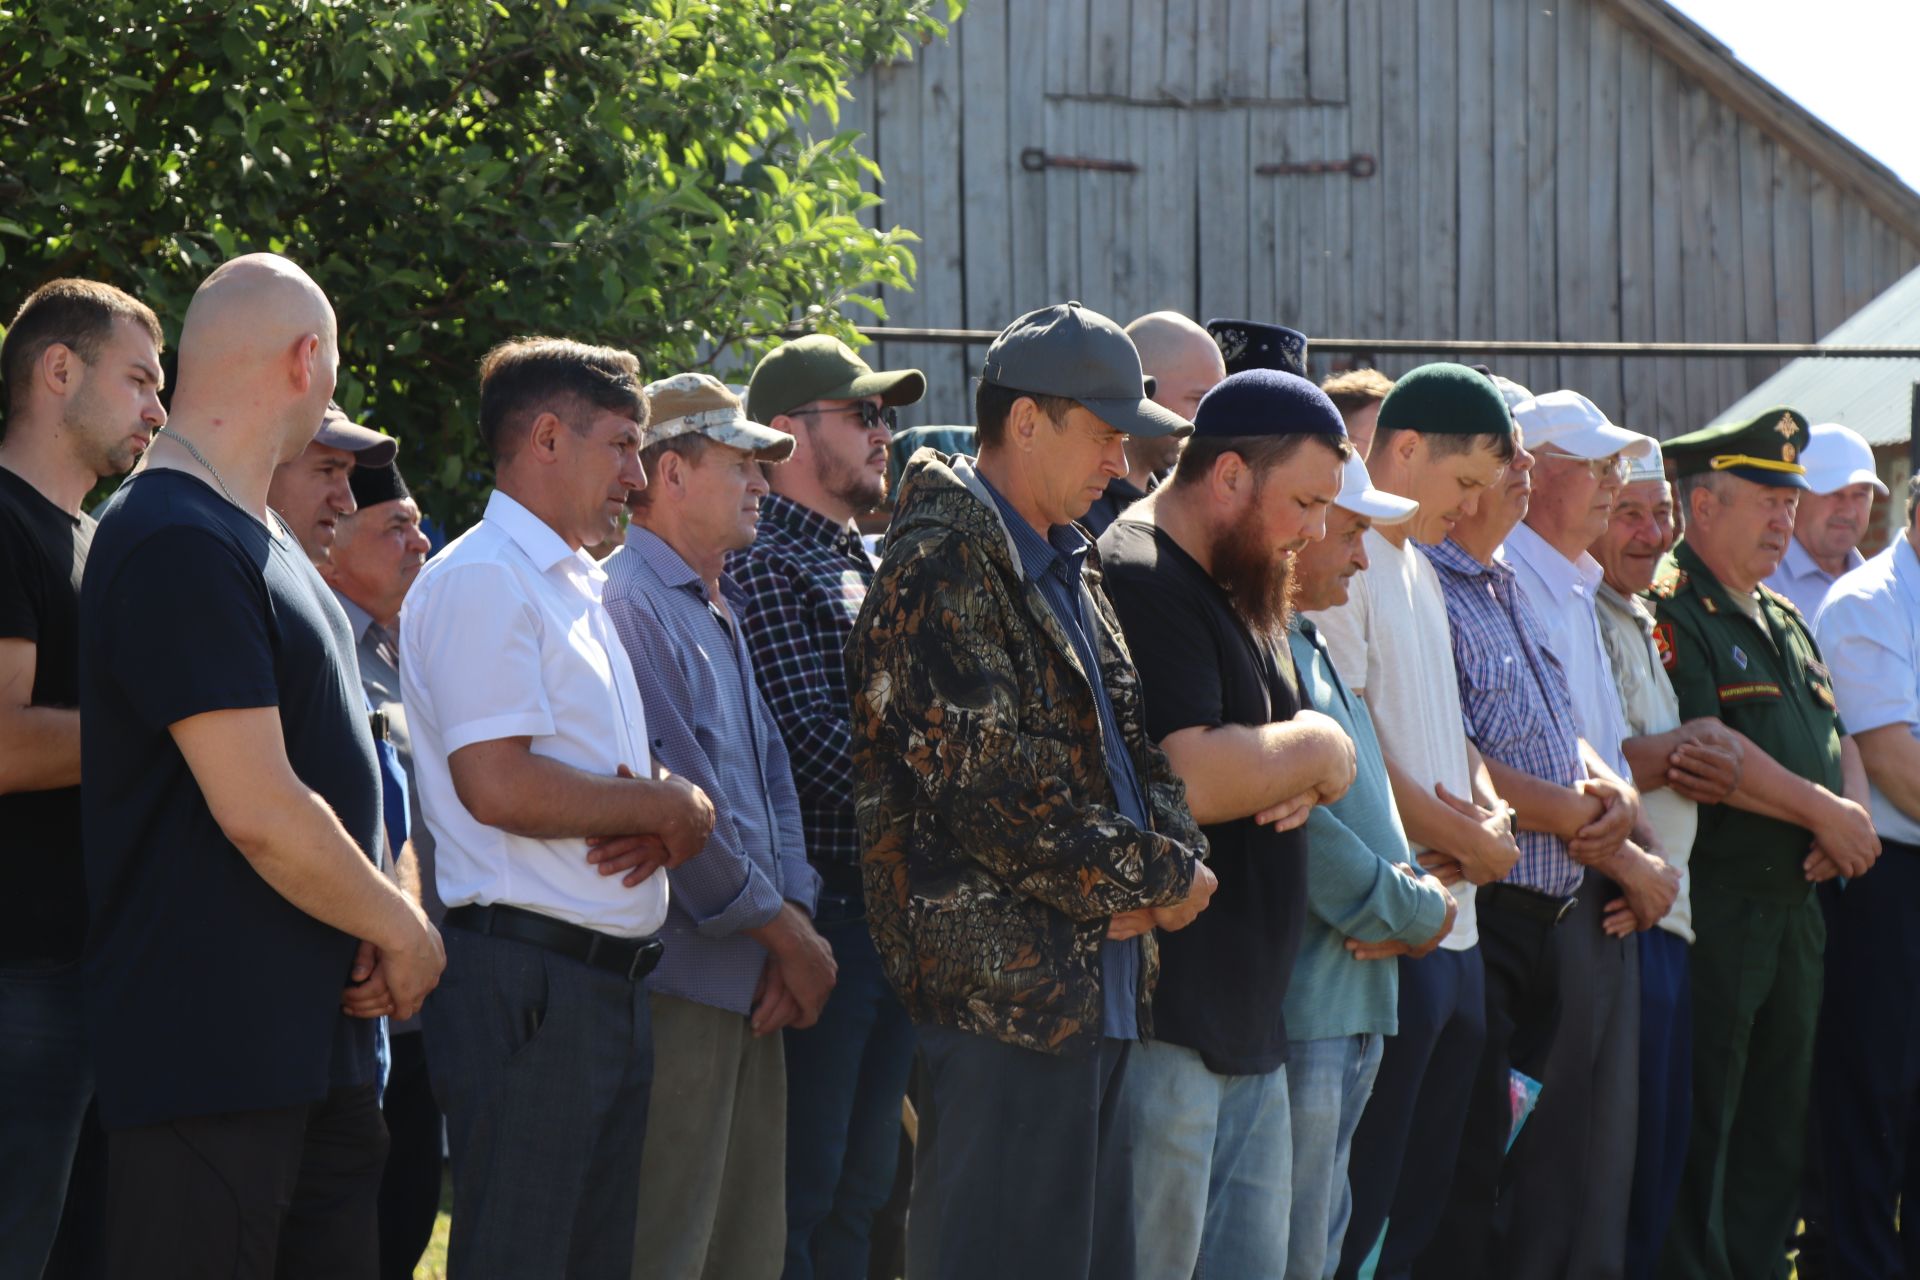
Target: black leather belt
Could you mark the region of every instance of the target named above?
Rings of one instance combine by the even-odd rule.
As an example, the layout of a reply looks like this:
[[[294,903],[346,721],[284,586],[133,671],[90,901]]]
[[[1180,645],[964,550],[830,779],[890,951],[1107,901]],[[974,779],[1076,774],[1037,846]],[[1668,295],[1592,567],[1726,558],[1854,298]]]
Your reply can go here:
[[[1562,923],[1571,913],[1578,902],[1577,896],[1558,897],[1525,887],[1501,883],[1478,886],[1475,895],[1476,906],[1489,906],[1499,910],[1507,910],[1550,926]]]
[[[468,931],[511,940],[545,949],[636,982],[645,978],[656,966],[664,952],[664,944],[656,937],[622,939],[515,906],[469,904],[449,909],[443,923]]]

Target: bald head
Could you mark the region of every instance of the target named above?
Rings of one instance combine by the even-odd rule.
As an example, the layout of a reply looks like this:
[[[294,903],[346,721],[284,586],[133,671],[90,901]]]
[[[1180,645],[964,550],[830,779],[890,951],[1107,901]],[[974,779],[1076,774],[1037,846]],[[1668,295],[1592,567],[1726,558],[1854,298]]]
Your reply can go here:
[[[336,320],[323,290],[299,267],[279,254],[259,253],[235,258],[216,269],[197,290],[184,319],[178,351],[175,415],[196,410],[204,417],[243,420],[251,431],[273,440],[280,462],[298,455],[314,435],[335,385],[338,357]]]
[[[1139,352],[1144,372],[1157,381],[1153,400],[1190,420],[1201,398],[1226,376],[1224,361],[1216,343],[1202,327],[1184,315],[1171,311],[1158,311],[1135,319],[1125,330]]]

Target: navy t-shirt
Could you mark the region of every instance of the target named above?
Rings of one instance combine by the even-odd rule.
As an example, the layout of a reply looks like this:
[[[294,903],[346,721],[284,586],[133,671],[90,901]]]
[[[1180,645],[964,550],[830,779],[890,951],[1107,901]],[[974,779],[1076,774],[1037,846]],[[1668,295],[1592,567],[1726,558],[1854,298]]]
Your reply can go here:
[[[111,1129],[148,1125],[187,1116],[292,1106],[316,1101],[341,1084],[374,1082],[374,1024],[339,1011],[358,943],[299,910],[268,885],[221,832],[168,727],[206,711],[277,707],[292,771],[331,806],[351,836],[377,861],[381,837],[381,785],[347,618],[283,524],[269,529],[194,476],[157,469],[136,474],[102,507],[80,599],[83,834],[89,913],[85,984],[102,1122]]]
[[[1301,830],[1278,833],[1249,819],[1203,826],[1219,887],[1208,908],[1183,930],[1158,934],[1162,966],[1153,1006],[1155,1039],[1195,1049],[1208,1069],[1223,1075],[1265,1074],[1285,1065],[1289,1046],[1282,1005],[1301,940],[1307,910],[1306,845]],[[1160,528],[1121,516],[1099,540],[1105,585],[1141,679],[1146,731],[1156,743],[1180,729],[1289,721],[1301,707],[1286,638],[1275,643],[1256,638],[1234,612],[1224,590]]]

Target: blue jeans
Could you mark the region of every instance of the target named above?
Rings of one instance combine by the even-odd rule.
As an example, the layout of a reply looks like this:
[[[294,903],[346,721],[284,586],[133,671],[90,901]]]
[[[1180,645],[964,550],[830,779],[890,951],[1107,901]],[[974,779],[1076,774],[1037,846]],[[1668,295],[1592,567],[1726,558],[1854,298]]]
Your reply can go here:
[[[0,971],[0,1277],[40,1277],[60,1224],[74,1158],[94,1086],[82,1017],[82,984],[76,967]],[[99,1211],[99,1204],[82,1207]]]
[[[1332,1280],[1353,1205],[1348,1170],[1352,1138],[1370,1097],[1381,1061],[1386,1038],[1375,1033],[1290,1042],[1286,1074],[1290,1100],[1293,1156],[1291,1221],[1285,1273],[1287,1280]]]
[[[1121,1100],[1133,1133],[1132,1192],[1136,1245],[1136,1272],[1143,1280],[1212,1277],[1228,1280],[1280,1276],[1287,1256],[1293,1158],[1287,1068],[1251,1076],[1225,1076],[1209,1071],[1195,1050],[1158,1042],[1136,1044]]]
[[[785,1280],[862,1280],[868,1273],[870,1223],[891,1193],[899,1153],[901,1105],[907,1089],[915,1043],[913,1025],[885,978],[859,901],[822,893],[816,912],[815,927],[831,945],[838,967],[838,980],[815,1026],[784,1032],[788,1097],[786,1163],[787,1229]]]

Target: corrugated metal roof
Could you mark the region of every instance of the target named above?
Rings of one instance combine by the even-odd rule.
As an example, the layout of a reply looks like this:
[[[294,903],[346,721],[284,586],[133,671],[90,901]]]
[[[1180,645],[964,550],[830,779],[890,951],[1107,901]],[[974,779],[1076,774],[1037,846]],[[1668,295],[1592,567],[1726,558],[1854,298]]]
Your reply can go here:
[[[1715,422],[1746,420],[1777,404],[1800,410],[1812,422],[1836,422],[1854,429],[1875,446],[1906,442],[1910,433],[1913,386],[1920,381],[1920,359],[1836,359],[1804,357],[1792,361],[1716,417]],[[1820,340],[1829,344],[1920,344],[1920,269],[1914,270]]]

